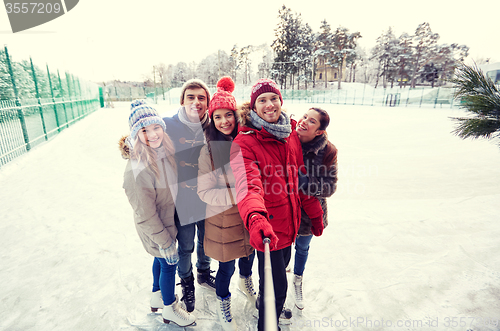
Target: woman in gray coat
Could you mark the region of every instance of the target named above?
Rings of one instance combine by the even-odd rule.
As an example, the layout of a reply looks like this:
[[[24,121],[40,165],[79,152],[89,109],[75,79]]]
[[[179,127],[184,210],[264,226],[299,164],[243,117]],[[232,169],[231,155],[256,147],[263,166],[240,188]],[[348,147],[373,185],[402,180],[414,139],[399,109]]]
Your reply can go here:
[[[146,251],[154,257],[153,272],[153,293],[151,301],[151,308],[154,312],[162,308],[162,316],[165,323],[172,322],[180,326],[186,326],[194,324],[195,318],[180,306],[175,295],[175,280],[176,266],[179,259],[176,244],[177,229],[175,225],[174,218],[177,175],[173,144],[166,132],[166,125],[155,109],[148,105],[142,100],[134,100],[131,105],[131,113],[129,117],[130,136],[121,138],[119,145],[123,157],[129,160],[124,175],[123,187],[134,212],[134,218],[137,232]]]

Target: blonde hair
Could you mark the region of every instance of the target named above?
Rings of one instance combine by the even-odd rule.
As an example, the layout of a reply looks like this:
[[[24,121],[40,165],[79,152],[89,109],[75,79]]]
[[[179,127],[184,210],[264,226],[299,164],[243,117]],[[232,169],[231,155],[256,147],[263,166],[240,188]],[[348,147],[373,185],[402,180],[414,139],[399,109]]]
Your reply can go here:
[[[157,159],[157,155],[155,150],[149,146],[145,144],[140,141],[139,137],[138,135],[133,143],[133,150],[131,154],[131,158],[139,161],[150,167],[154,174],[157,179],[160,179],[160,173],[158,165],[156,161]],[[168,161],[174,170],[177,173],[177,168],[175,159],[174,155],[175,153],[175,149],[173,143],[168,134],[164,131],[161,147],[159,148],[164,148],[167,156]]]

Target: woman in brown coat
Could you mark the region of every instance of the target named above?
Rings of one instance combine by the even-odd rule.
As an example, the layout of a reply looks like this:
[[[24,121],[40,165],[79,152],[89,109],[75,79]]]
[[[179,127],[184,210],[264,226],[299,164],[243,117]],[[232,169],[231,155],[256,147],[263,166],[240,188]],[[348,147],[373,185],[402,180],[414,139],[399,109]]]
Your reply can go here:
[[[198,194],[202,201],[207,203],[205,226],[204,249],[207,256],[219,261],[219,266],[215,281],[218,303],[217,307],[219,319],[224,330],[236,330],[236,325],[232,318],[230,308],[231,294],[229,290],[230,281],[235,269],[235,259],[239,259],[238,263],[240,272],[239,287],[251,303],[255,304],[256,296],[251,276],[252,267],[255,254],[253,249],[249,242],[249,233],[245,228],[237,207],[236,195],[234,190],[235,180],[230,165],[229,158],[232,141],[237,132],[237,122],[235,118],[236,103],[235,99],[231,93],[234,89],[234,83],[230,77],[222,77],[217,84],[218,90],[210,101],[209,110],[210,124],[206,131],[207,143],[201,151],[199,159]]]

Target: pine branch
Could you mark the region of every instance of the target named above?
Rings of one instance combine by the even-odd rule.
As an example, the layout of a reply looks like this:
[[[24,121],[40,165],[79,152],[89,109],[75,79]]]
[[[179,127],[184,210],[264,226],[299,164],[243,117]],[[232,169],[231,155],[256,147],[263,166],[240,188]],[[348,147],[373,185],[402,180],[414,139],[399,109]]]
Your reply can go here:
[[[462,107],[474,115],[468,118],[452,118],[459,123],[453,133],[464,139],[469,138],[485,138],[489,139],[500,136],[500,92],[495,84],[487,77],[483,73],[477,66],[472,67],[465,64],[456,69],[456,77],[450,81],[454,83],[456,88],[455,97],[461,99]]]

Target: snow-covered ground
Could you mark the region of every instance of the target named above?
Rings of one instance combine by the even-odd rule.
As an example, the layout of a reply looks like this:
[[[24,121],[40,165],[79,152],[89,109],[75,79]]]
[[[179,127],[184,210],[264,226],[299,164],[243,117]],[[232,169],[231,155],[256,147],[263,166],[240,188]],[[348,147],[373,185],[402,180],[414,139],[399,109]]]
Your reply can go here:
[[[314,238],[304,276],[306,308],[300,312],[293,308],[294,323],[283,330],[500,330],[500,149],[494,143],[482,140],[462,140],[451,134],[454,124],[448,117],[463,115],[462,111],[455,109],[320,105],[331,113],[330,139],[339,149],[339,190],[329,201],[329,226],[322,237]],[[149,315],[152,258],[143,249],[134,228],[131,209],[121,186],[125,161],[118,155],[117,140],[127,132],[128,105],[117,103],[115,109],[101,109],[37,148],[0,168],[0,329],[48,331],[61,330],[138,330],[131,324],[146,325],[157,317]],[[221,330],[215,314],[215,295],[197,287],[196,306],[197,325],[188,330]],[[233,313],[240,330],[256,330],[256,320],[233,281]],[[289,112],[301,116],[312,104],[285,104]],[[181,328],[157,324],[156,329],[177,331]],[[161,104],[159,108],[162,114],[178,106]],[[291,291],[286,304],[293,307],[293,297]]]

